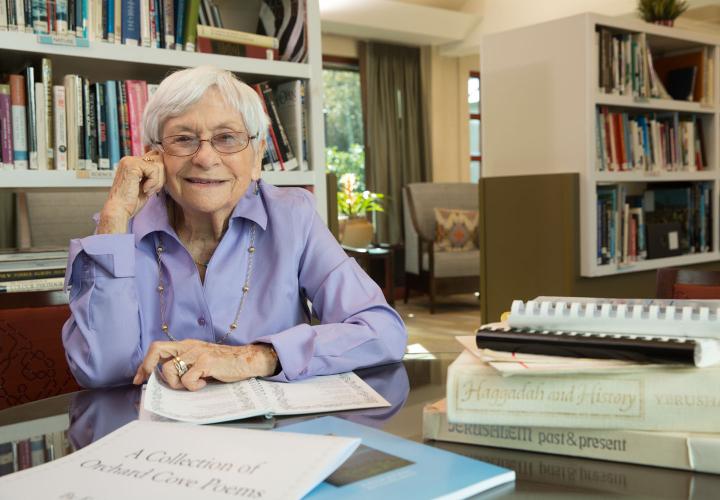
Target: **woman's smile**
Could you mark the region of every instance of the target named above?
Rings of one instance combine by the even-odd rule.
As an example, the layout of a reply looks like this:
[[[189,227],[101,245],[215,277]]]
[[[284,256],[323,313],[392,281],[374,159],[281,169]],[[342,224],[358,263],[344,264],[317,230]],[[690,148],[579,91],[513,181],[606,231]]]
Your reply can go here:
[[[212,179],[197,177],[185,177],[184,181],[193,185],[194,186],[203,188],[208,187],[215,187],[220,186],[228,182],[228,180],[222,179]]]

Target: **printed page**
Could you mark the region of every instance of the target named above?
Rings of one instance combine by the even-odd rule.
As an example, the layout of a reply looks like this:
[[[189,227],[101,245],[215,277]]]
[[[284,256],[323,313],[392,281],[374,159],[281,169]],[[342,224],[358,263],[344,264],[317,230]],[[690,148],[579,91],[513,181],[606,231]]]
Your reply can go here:
[[[133,421],[90,445],[62,458],[0,478],[0,498],[32,500],[37,499],[87,499],[122,500],[140,498],[183,500],[240,498],[285,499],[299,499],[308,493],[349,457],[360,443],[360,439],[284,432],[279,432],[141,421]]]
[[[153,372],[147,384],[143,406],[146,410],[163,417],[198,424],[208,424],[240,419],[266,414],[270,410],[257,386],[257,381],[253,379],[232,383],[210,383],[202,389],[194,392],[173,389],[168,386]]]
[[[267,396],[274,414],[281,415],[301,414],[367,408],[383,407],[392,406],[386,400],[354,373],[348,372],[341,374],[315,377],[308,379],[290,383],[259,381],[260,386]]]

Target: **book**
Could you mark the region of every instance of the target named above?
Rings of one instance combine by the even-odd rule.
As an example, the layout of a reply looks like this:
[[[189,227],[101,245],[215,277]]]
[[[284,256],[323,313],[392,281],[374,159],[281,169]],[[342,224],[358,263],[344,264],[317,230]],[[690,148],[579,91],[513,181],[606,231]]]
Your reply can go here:
[[[0,270],[0,285],[4,284],[3,282],[11,281],[30,280],[64,277],[65,273],[65,267],[49,268],[42,268],[11,271],[6,271]]]
[[[364,408],[386,407],[391,405],[353,372],[315,377],[290,383],[272,382],[259,379],[252,379],[231,383],[213,383],[196,392],[174,390],[165,385],[154,372],[148,380],[144,405],[146,410],[167,418],[199,424],[207,424],[235,420],[262,415],[291,415]]]
[[[280,162],[283,170],[293,170],[299,167],[298,161],[295,155],[278,112],[277,105],[272,88],[266,81],[257,85],[261,88],[261,96],[264,100],[266,109],[270,119],[271,125],[271,130],[274,136],[274,146],[280,158]]]
[[[335,417],[322,417],[278,428],[273,433],[297,432],[318,435],[331,435],[361,438],[362,444],[348,460],[308,495],[307,499],[341,498],[346,499],[387,498],[441,498],[445,499],[466,498],[516,480],[514,471],[479,461],[395,436],[376,429]]]
[[[115,169],[120,159],[120,142],[119,121],[118,110],[117,85],[115,81],[111,80],[105,82],[105,108],[107,112],[107,136],[109,160],[109,165],[111,169]]]
[[[654,58],[653,64],[659,78],[664,83],[667,90],[675,99],[690,100],[700,102],[706,100],[703,91],[703,81],[707,78],[706,74],[707,48]],[[681,92],[674,95],[675,87],[681,83],[683,87],[690,85]],[[672,71],[678,71],[675,75],[671,76]]]
[[[11,107],[10,86],[6,84],[0,84],[0,163],[9,168],[13,168],[13,139]]]
[[[617,333],[688,338],[701,338],[720,339],[720,301],[712,300],[702,301],[650,299],[624,299],[561,297],[546,297],[542,296],[530,301],[513,301],[508,322],[509,327],[546,329],[560,331],[572,331],[603,333]]]
[[[14,168],[18,170],[27,170],[29,167],[28,156],[27,127],[27,119],[26,115],[27,99],[25,87],[25,79],[23,75],[11,74],[9,78],[11,105],[12,129],[13,151],[13,158]]]
[[[186,0],[183,32],[184,50],[191,52],[195,52],[195,45],[197,33],[200,0]]]
[[[35,71],[33,66],[27,66],[25,69],[25,81],[27,101],[26,113],[27,135],[27,141],[29,164],[29,169],[36,170],[39,168],[38,162],[37,133],[37,124],[35,86]]]
[[[299,79],[277,85],[274,93],[277,105],[277,112],[288,137],[289,141],[302,170],[308,170],[305,133],[304,121],[303,84]]]
[[[212,40],[223,41],[237,44],[258,46],[273,49],[279,49],[279,42],[277,38],[269,36],[261,35],[223,28],[203,25],[197,25],[197,36],[206,38]]]
[[[67,139],[66,116],[65,88],[62,84],[53,86],[54,128],[54,168],[57,170],[68,170],[67,159]]]
[[[23,279],[12,281],[4,281],[0,282],[0,293],[26,292],[33,291],[39,291],[62,290],[64,283],[64,277],[55,277],[53,278],[29,279]]]
[[[37,162],[39,170],[48,170],[47,143],[46,123],[45,119],[46,111],[46,105],[44,84],[40,82],[35,82],[35,117],[37,141]]]
[[[448,420],[446,403],[444,399],[423,407],[423,438],[435,440],[572,456],[702,472],[720,474],[720,434],[629,431],[625,430],[597,430],[593,429],[471,424],[452,423]]]
[[[141,421],[134,421],[69,455],[23,472],[0,477],[0,489],[4,498],[43,499],[48,498],[68,498],[68,491],[72,492],[72,498],[94,498],[113,499],[171,497],[178,500],[204,498],[302,498],[349,457],[360,443],[359,439],[334,436],[322,436],[294,433],[279,433],[254,430]]]
[[[448,367],[447,388],[447,408],[450,421],[461,423],[549,426],[564,428],[582,428],[698,432],[720,432],[720,424],[714,416],[720,406],[720,367],[698,368],[649,368],[633,373],[574,374],[570,377],[561,375],[523,375],[504,376],[471,353],[465,351]]]
[[[226,55],[238,57],[247,57],[260,59],[275,60],[279,58],[279,50],[260,46],[245,44],[241,44],[224,41],[214,40],[206,37],[198,36],[196,42],[198,52]]]

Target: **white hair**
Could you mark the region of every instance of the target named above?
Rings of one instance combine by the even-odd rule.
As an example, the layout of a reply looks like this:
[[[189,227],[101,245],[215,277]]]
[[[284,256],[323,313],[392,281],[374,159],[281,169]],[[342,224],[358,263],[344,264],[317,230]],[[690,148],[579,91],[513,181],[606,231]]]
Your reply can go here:
[[[212,87],[216,88],[227,104],[241,115],[249,135],[256,138],[250,142],[254,150],[265,137],[270,122],[259,96],[251,87],[241,81],[230,72],[216,67],[206,65],[176,71],[168,76],[161,82],[153,96],[148,100],[142,119],[143,141],[146,146],[152,146],[161,140],[162,129],[166,121],[170,118],[182,115]]]

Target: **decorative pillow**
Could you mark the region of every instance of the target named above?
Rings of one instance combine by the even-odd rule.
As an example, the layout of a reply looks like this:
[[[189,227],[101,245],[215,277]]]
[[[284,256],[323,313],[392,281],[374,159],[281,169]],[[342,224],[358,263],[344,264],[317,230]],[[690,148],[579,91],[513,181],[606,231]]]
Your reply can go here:
[[[471,210],[452,209],[444,208],[435,208],[436,233],[435,238],[435,251],[442,252],[465,251],[478,249],[478,234],[479,212]]]

